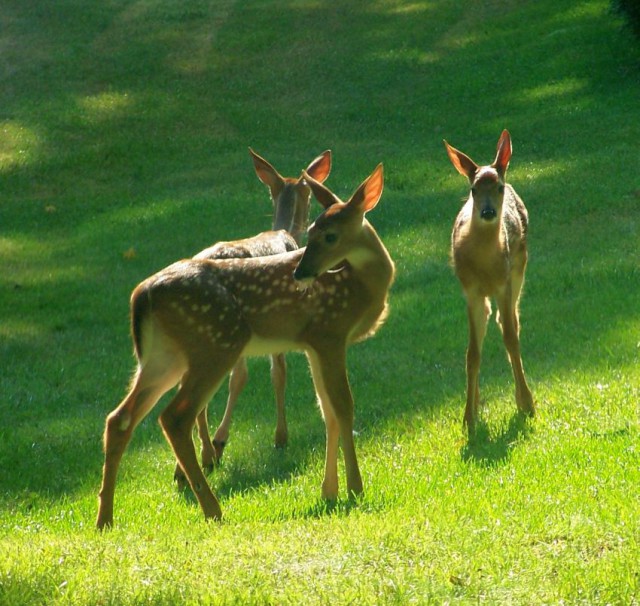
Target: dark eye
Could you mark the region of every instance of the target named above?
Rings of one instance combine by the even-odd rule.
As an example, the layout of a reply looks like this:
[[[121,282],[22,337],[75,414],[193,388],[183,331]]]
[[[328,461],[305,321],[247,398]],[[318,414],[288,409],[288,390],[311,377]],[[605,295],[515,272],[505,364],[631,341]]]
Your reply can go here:
[[[329,244],[333,244],[337,241],[338,237],[339,236],[335,233],[326,233],[324,236],[325,243]]]

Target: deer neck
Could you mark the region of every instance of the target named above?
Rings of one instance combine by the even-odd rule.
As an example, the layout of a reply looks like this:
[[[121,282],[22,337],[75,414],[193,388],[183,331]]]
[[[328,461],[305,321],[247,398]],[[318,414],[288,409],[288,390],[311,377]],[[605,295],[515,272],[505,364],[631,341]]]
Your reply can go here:
[[[368,291],[374,296],[379,295],[384,299],[389,287],[393,280],[395,271],[395,266],[389,254],[378,235],[368,221],[364,219],[359,246],[355,247],[353,253],[347,257],[347,261],[360,281],[366,286]]]
[[[501,248],[504,238],[503,218],[500,214],[495,222],[488,223],[478,218],[474,214],[472,217],[472,223],[470,233],[476,245],[488,248]]]

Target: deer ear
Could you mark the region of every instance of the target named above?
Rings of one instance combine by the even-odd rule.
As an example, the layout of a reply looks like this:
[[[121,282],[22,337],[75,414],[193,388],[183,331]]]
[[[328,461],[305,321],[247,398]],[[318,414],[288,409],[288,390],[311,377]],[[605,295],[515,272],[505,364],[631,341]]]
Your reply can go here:
[[[327,150],[313,160],[306,169],[306,172],[317,181],[321,183],[324,182],[329,175],[331,168],[332,159],[330,150]]]
[[[466,177],[470,183],[473,183],[479,167],[474,161],[465,154],[449,145],[446,140],[443,140],[447,153],[453,165],[460,174]]]
[[[509,132],[505,129],[501,134],[497,146],[497,152],[496,157],[492,165],[504,179],[509,164],[512,153],[512,149],[511,140]]]
[[[360,185],[347,204],[365,213],[375,208],[381,197],[384,184],[383,164],[380,163],[369,177]]]
[[[340,202],[339,198],[332,193],[328,188],[308,174],[307,171],[303,171],[303,178],[310,188],[318,202],[326,209],[336,203]]]
[[[252,158],[257,176],[260,180],[271,189],[282,187],[284,180],[270,163],[256,153],[249,147],[249,152]]]

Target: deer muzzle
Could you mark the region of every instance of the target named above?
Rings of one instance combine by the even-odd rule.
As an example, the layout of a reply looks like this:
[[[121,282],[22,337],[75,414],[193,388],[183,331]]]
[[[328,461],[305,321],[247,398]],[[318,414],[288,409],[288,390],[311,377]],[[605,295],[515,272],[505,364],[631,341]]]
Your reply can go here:
[[[294,280],[301,283],[305,284],[309,284],[313,282],[316,276],[316,275],[303,267],[302,264],[299,264],[294,271],[293,276]]]
[[[496,209],[492,207],[488,206],[489,207],[484,207],[481,211],[480,215],[483,220],[488,221],[492,221],[496,218],[497,214]]]

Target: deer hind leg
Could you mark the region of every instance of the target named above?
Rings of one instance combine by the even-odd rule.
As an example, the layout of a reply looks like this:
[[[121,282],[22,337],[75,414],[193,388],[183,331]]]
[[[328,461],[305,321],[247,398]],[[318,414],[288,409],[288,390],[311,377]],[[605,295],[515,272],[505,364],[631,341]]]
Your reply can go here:
[[[210,474],[213,470],[214,466],[220,462],[228,439],[233,411],[238,399],[248,380],[248,372],[245,358],[239,358],[231,371],[229,379],[229,392],[224,415],[222,420],[216,431],[212,440],[209,433],[207,413],[207,406],[205,406],[196,419],[196,423],[201,446],[201,456],[202,466],[206,474]],[[186,485],[186,478],[178,463],[174,475],[174,479],[177,483],[179,489],[184,489]]]
[[[285,410],[286,365],[285,355],[282,353],[271,355],[271,377],[275,395],[277,420],[274,440],[276,448],[281,448],[285,447],[288,441],[288,431]]]
[[[207,407],[206,405],[197,416],[196,421],[197,430],[201,445],[201,460],[203,471],[208,475],[213,471],[214,463],[218,461],[214,447],[211,440],[208,427]],[[178,490],[183,490],[187,487],[188,481],[179,463],[176,463],[174,474],[174,480],[177,484]]]
[[[467,397],[464,418],[464,422],[470,434],[474,431],[480,402],[479,381],[479,375],[483,342],[485,337],[488,319],[491,313],[491,306],[488,298],[478,295],[467,295],[467,307],[469,326],[469,342],[466,355]]]
[[[198,463],[192,436],[193,427],[197,417],[217,389],[232,363],[225,364],[219,356],[215,370],[190,368],[185,375],[178,391],[167,407],[162,413],[159,420],[164,433],[200,505],[206,519],[220,519],[222,515],[219,503],[208,485],[203,471]]]
[[[347,489],[350,496],[358,495],[363,492],[363,485],[357,459],[353,435],[354,403],[346,372],[346,350],[338,348],[329,350],[323,354],[309,355],[314,382],[321,404],[327,432],[327,447],[325,463],[325,478],[323,482],[323,497],[328,498],[336,498],[338,489],[337,468],[338,437],[341,440],[347,478]]]
[[[516,402],[519,410],[530,416],[535,415],[535,406],[532,394],[528,386],[525,375],[521,355],[519,337],[519,322],[517,304],[519,294],[522,284],[522,278],[515,285],[515,289],[507,287],[497,298],[498,305],[500,310],[500,320],[504,344],[507,351],[512,368],[516,387]],[[514,293],[518,295],[514,299]]]
[[[183,368],[175,363],[171,366],[165,366],[161,360],[151,360],[138,370],[130,392],[115,410],[107,416],[104,438],[105,459],[102,483],[99,495],[99,507],[96,526],[100,529],[113,524],[113,503],[117,473],[121,460],[135,428],[153,407],[164,393],[170,389],[179,381]]]

